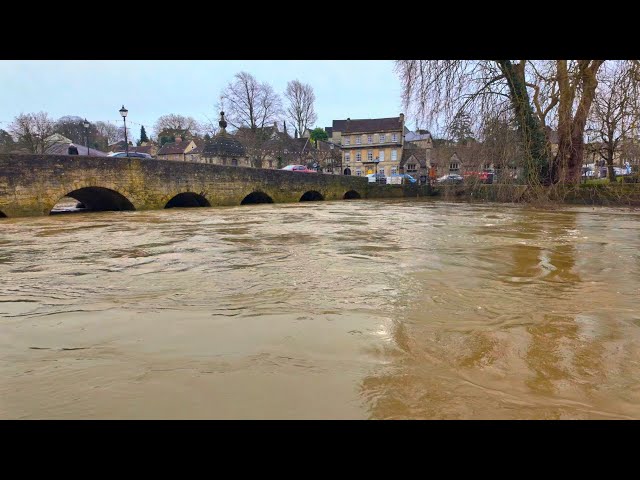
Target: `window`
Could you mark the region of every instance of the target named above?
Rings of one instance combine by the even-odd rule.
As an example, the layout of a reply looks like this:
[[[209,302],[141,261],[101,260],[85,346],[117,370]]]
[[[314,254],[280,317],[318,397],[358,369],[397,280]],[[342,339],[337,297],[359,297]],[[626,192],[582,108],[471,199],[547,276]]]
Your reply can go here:
[[[273,166],[273,161],[271,160],[269,160],[269,168],[272,168]]]
[[[350,153],[346,153],[345,152],[344,157],[345,162],[349,162],[350,160]]]
[[[227,165],[227,160],[225,159],[222,160],[222,165],[226,165],[225,166]]]
[[[380,168],[378,171],[379,174],[381,175],[385,175],[385,170],[384,168]]]
[[[491,165],[490,163],[485,163],[483,167],[484,170],[489,170]]]
[[[360,176],[362,175],[362,171],[358,169],[357,171],[356,169],[356,176]]]
[[[350,137],[344,137],[344,144],[346,145],[350,145]]]
[[[238,166],[238,160],[234,158],[231,161],[232,166]]]
[[[372,135],[368,135],[367,138],[367,143],[369,144],[373,143],[373,137]]]
[[[356,136],[356,144],[361,144],[361,136]]]
[[[450,171],[458,171],[459,169],[459,163],[457,162],[451,162],[449,167]]]
[[[361,152],[357,152],[356,155],[356,161],[359,162],[361,161]]]
[[[397,173],[397,167],[392,167],[391,170],[391,175],[396,175]]]
[[[386,140],[386,135],[384,134],[380,134],[379,137],[379,141],[380,143],[384,143]]]
[[[392,142],[397,142],[397,135],[398,134],[394,133],[392,135]]]
[[[411,164],[407,164],[407,171],[410,172],[417,172],[416,164],[412,163]]]
[[[384,150],[380,150],[379,153],[379,159],[381,162],[385,160],[385,154]]]
[[[371,150],[369,150],[367,154],[367,160],[369,161],[373,161],[373,151]]]
[[[397,161],[397,150],[393,149],[391,152],[391,161]]]

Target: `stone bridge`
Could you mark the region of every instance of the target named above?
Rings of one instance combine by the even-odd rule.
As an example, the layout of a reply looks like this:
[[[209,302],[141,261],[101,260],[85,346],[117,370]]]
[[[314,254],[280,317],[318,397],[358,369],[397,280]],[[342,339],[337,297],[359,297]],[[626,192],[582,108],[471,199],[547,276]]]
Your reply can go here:
[[[148,210],[174,207],[229,206],[250,203],[272,203],[363,198],[388,195],[375,195],[375,185],[369,186],[366,178],[316,173],[310,174],[278,170],[259,169],[136,158],[0,154],[0,217],[14,217],[48,215],[59,200],[66,196],[76,199],[88,209],[96,211],[113,210]]]

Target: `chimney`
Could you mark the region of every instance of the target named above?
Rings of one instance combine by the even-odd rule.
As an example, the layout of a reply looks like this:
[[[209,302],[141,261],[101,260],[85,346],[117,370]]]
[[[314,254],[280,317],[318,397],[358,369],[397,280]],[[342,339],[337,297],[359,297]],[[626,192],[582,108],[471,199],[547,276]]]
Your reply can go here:
[[[345,131],[348,131],[349,130],[350,122],[350,118],[347,118],[346,122]]]
[[[182,142],[182,138],[179,136],[178,135],[175,139],[175,143],[179,143]]]
[[[404,115],[405,114],[401,113],[399,115],[399,121],[404,127]]]
[[[278,132],[278,128],[277,121],[274,121],[273,123],[274,131],[277,132]]]

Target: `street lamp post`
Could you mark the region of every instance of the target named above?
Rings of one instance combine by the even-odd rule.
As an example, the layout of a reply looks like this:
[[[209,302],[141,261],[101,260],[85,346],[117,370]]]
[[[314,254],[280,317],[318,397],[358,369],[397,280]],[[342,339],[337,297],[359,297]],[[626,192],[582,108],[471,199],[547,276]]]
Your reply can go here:
[[[83,125],[85,129],[85,137],[87,148],[87,156],[90,156],[89,145],[89,138],[88,140],[89,134],[89,130],[90,124],[85,117],[83,124]]]
[[[126,117],[128,113],[128,111],[123,105],[121,109],[119,111],[123,119],[124,125],[125,141],[126,155],[128,158],[128,141],[127,136],[126,121]]]

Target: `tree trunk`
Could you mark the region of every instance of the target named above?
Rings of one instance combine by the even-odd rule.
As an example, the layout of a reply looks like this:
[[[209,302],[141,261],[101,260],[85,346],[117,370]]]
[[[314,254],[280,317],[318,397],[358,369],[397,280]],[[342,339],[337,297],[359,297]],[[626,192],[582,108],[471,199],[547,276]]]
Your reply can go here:
[[[616,183],[616,178],[614,166],[614,147],[613,149],[611,145],[607,148],[607,156],[606,160],[607,164],[609,181],[612,183]]]
[[[525,84],[524,71],[524,63],[514,65],[510,60],[497,60],[498,64],[506,78],[509,86],[511,102],[516,114],[516,118],[526,156],[525,171],[525,177],[529,183],[549,183],[549,159],[547,153],[544,132],[539,120],[534,114]]]
[[[579,182],[584,153],[584,131],[590,108],[594,98],[597,85],[596,73],[604,61],[600,60],[588,61],[581,60],[580,70],[574,84],[570,84],[565,60],[558,60],[558,82],[560,97],[558,112],[558,134],[559,140],[558,153],[553,161],[551,178],[554,183],[567,181],[572,182]],[[570,118],[578,83],[581,85],[581,97],[574,117]]]

